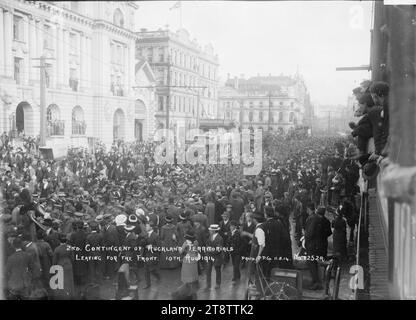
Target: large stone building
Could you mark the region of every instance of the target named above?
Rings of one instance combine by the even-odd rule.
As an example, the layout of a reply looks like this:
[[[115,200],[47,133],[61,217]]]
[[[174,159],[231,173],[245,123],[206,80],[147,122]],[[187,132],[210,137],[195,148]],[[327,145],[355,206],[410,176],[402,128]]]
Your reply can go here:
[[[284,76],[258,76],[245,79],[243,75],[232,78],[228,77],[224,87],[219,89],[219,118],[235,121],[242,128],[260,128],[264,130],[272,130],[285,133],[300,126],[308,126],[313,116],[313,109],[305,83],[300,75],[296,74],[294,77]]]
[[[216,118],[218,98],[217,92],[218,88],[218,57],[214,53],[212,45],[206,45],[203,49],[195,39],[191,40],[188,32],[184,28],[174,32],[167,30],[148,31],[144,29],[137,33],[138,38],[136,49],[137,59],[147,59],[157,77],[157,87],[158,103],[156,114],[159,129],[166,127],[167,117],[167,106],[169,102],[169,126],[173,129],[181,127],[188,129],[198,127],[200,119]]]
[[[45,72],[47,120],[47,146],[60,146],[66,148],[70,146],[86,146],[95,139],[99,139],[108,145],[115,139],[124,139],[128,141],[152,138],[155,127],[154,109],[156,105],[156,97],[153,89],[134,89],[136,85],[147,86],[154,85],[155,80],[153,72],[146,61],[136,61],[135,54],[134,14],[138,7],[134,2],[53,2],[10,0],[1,0],[0,7],[0,132],[24,133],[31,136],[39,135],[40,117],[40,75],[38,58],[43,55],[47,58]]]

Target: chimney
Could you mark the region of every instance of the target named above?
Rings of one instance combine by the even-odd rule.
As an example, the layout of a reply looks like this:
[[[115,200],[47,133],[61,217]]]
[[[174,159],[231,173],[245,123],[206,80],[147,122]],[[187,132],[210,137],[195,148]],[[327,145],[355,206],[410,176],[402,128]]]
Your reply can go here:
[[[238,85],[239,87],[238,83],[238,79],[235,75],[234,80],[234,87],[237,91],[238,89]]]

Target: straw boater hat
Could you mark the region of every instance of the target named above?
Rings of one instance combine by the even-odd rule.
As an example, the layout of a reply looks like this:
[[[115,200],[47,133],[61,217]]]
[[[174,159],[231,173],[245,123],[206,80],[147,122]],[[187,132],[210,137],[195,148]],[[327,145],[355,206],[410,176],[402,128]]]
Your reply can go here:
[[[125,215],[121,214],[119,215],[117,215],[114,220],[117,226],[124,226],[126,225],[127,217]]]
[[[136,227],[133,225],[126,225],[125,224],[124,229],[129,232],[134,230]]]
[[[145,214],[144,210],[140,208],[139,208],[135,210],[135,214],[138,216],[144,216]]]
[[[213,231],[219,231],[220,229],[219,225],[217,224],[212,224],[210,225],[208,230]]]
[[[138,221],[138,217],[136,215],[132,214],[130,215],[129,215],[128,219],[129,223],[137,223]]]

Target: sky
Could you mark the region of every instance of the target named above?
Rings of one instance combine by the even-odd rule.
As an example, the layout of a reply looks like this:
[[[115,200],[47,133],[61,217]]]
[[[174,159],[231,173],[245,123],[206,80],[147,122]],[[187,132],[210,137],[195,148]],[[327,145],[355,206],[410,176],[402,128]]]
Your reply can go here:
[[[182,9],[182,27],[188,30],[192,39],[196,38],[200,45],[211,43],[219,57],[220,66],[218,71],[221,80],[225,81],[228,73],[232,77],[244,74],[246,78],[259,75],[294,75],[297,69],[303,75],[313,102],[319,109],[319,105],[346,105],[352,89],[364,79],[368,79],[371,75],[366,71],[336,71],[336,67],[369,65],[370,55],[370,36],[372,9],[372,1],[343,1],[181,1]],[[180,9],[169,10],[177,1],[137,1],[139,8],[136,13],[136,30],[143,28],[153,30],[169,26],[169,30],[176,31],[180,26]]]

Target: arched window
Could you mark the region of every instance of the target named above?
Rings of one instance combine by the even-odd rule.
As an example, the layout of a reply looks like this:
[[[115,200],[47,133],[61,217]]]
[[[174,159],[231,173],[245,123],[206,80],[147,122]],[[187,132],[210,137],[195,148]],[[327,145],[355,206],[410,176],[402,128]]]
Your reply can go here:
[[[123,14],[120,9],[117,8],[114,12],[113,19],[113,24],[120,27],[124,27],[124,18]]]
[[[47,111],[47,120],[48,122],[51,121],[59,120],[60,118],[60,111],[59,107],[55,104],[52,104],[48,106]]]
[[[86,124],[84,120],[84,114],[83,109],[79,106],[75,106],[72,111],[72,134],[75,135],[85,135],[86,133]]]
[[[60,111],[59,107],[55,104],[52,104],[48,106],[47,111],[47,133],[49,136],[52,135],[64,135],[64,121],[60,120]]]

